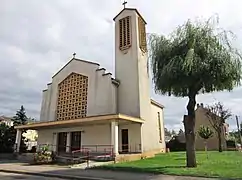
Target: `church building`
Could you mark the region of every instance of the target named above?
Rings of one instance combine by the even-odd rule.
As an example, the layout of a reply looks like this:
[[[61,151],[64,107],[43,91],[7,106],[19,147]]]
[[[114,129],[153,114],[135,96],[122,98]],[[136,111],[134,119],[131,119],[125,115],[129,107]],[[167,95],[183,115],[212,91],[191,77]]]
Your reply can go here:
[[[151,99],[149,70],[148,65],[148,57],[146,37],[146,22],[137,9],[129,8],[124,8],[121,12],[114,17],[115,29],[115,76],[108,72],[97,63],[79,59],[74,56],[69,62],[52,77],[52,81],[43,92],[41,109],[39,122],[15,127],[17,131],[16,143],[19,151],[20,138],[22,131],[30,129],[38,131],[38,146],[46,144],[50,145],[55,152],[71,152],[86,149],[92,152],[103,152],[109,151],[116,156],[123,154],[141,153],[150,152],[154,153],[164,152],[165,148],[164,123],[164,106],[157,102]]]

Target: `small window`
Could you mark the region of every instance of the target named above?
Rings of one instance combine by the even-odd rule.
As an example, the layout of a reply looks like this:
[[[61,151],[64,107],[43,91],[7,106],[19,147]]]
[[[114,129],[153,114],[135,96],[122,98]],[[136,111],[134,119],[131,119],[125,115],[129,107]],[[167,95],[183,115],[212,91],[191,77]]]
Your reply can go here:
[[[160,143],[162,141],[162,137],[161,126],[160,113],[159,111],[158,113],[158,123],[159,131],[159,135]]]

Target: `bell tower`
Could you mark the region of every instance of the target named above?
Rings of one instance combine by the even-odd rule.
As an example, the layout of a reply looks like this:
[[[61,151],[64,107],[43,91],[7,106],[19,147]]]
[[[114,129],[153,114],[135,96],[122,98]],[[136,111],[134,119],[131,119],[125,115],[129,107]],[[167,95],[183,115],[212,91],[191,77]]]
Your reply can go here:
[[[118,98],[118,113],[124,114],[132,116],[141,118],[145,120],[150,117],[150,84],[148,68],[148,58],[146,36],[146,22],[137,9],[124,7],[124,9],[114,18],[115,24],[115,78],[120,81],[120,85],[117,92]]]

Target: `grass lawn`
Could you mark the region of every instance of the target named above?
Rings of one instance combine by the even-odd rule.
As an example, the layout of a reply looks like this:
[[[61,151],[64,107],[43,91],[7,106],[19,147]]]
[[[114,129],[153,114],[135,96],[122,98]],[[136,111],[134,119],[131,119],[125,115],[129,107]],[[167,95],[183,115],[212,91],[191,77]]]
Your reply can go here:
[[[216,152],[208,152],[209,156],[209,159],[206,158],[206,152],[197,152],[197,161],[198,165],[197,168],[185,168],[186,163],[186,159],[185,152],[175,152],[164,154],[160,154],[153,158],[152,158],[130,162],[118,163],[104,166],[101,168],[116,170],[120,170],[140,172],[147,172],[164,174],[179,175],[199,176],[210,177],[236,178],[242,178],[242,152],[227,151],[222,153]]]

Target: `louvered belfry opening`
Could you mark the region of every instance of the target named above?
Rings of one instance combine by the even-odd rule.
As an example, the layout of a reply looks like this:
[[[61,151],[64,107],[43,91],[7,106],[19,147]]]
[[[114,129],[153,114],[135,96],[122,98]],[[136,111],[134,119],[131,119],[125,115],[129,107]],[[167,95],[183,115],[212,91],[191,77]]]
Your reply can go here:
[[[131,46],[131,17],[129,16],[126,17],[119,20],[119,46],[120,50],[124,50],[130,48]]]
[[[139,35],[139,42],[140,48],[143,52],[147,52],[147,47],[146,34],[146,30],[145,23],[141,17],[138,17],[138,21]]]
[[[88,82],[88,77],[80,74],[72,73],[64,80],[58,85],[58,91],[57,112],[57,120],[68,120],[79,119],[85,117],[86,117],[87,109],[87,102]]]

